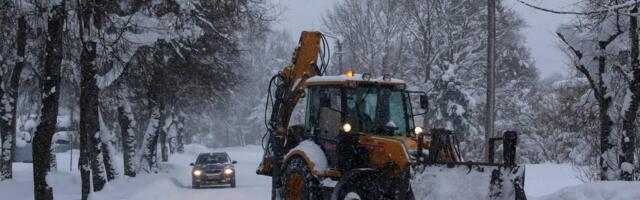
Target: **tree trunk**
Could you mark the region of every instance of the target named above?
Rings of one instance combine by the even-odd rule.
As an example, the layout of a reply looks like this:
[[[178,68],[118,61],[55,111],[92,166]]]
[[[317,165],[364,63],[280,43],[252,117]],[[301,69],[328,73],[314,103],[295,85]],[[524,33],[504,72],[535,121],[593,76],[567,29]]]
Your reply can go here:
[[[53,172],[57,171],[58,167],[57,169],[57,158],[55,153],[51,152],[50,156],[49,165],[49,170],[47,171],[52,172]]]
[[[488,0],[488,15],[487,32],[488,36],[487,55],[487,88],[485,113],[486,119],[485,123],[484,150],[484,155],[485,161],[490,163],[494,161],[489,161],[489,140],[493,137],[494,133],[495,107],[495,83],[496,65],[495,61],[496,51],[495,45],[496,35],[496,25],[495,18],[496,4],[496,0]]]
[[[134,117],[130,106],[128,102],[124,102],[118,109],[118,120],[120,125],[121,131],[122,147],[123,151],[124,169],[124,175],[131,177],[135,177],[136,175],[134,163],[132,160],[135,155],[135,132],[134,134],[135,122]],[[124,99],[123,101],[129,101]]]
[[[162,128],[161,125],[162,125],[161,120],[162,122],[161,112],[164,108],[163,109],[163,105],[156,100],[151,100],[151,115],[149,120],[147,129],[144,137],[143,146],[144,150],[143,152],[142,159],[146,161],[147,167],[147,172],[157,173],[157,155],[158,133],[158,129]]]
[[[63,40],[65,16],[66,15],[65,6],[65,1],[62,1],[60,5],[56,5],[51,8],[49,18],[47,25],[47,40],[45,44],[45,60],[44,62],[41,81],[42,87],[42,107],[41,111],[40,122],[36,129],[35,137],[32,142],[33,160],[34,198],[40,200],[53,200],[53,188],[48,185],[46,178],[50,166],[51,154],[51,141],[56,128],[57,116],[58,112],[60,76],[61,64],[63,57]]]
[[[166,117],[163,116],[161,119],[161,124],[159,129],[158,130],[158,134],[160,138],[161,154],[161,160],[162,162],[166,162],[168,161],[168,157],[167,138],[167,131],[169,131],[165,129]]]
[[[115,179],[117,173],[115,165],[115,161],[114,161],[112,156],[110,155],[114,155],[115,152],[113,146],[108,142],[102,142],[103,157],[104,165],[106,169],[106,177],[108,181]]]
[[[12,135],[9,130],[10,126],[8,120],[0,117],[0,142],[2,142],[2,149],[0,149],[0,181],[8,179],[12,179]],[[9,103],[4,100],[5,98],[9,98],[10,95],[5,92],[4,88],[0,87],[0,96],[3,100],[2,103]],[[0,116],[6,115],[8,110],[4,109],[0,109]],[[2,108],[5,108],[5,105],[2,105]],[[2,82],[1,78],[0,82]]]
[[[96,128],[91,129],[92,132],[88,132],[91,141],[89,146],[91,153],[91,171],[93,187],[93,191],[101,191],[107,181],[104,162],[106,156],[103,154],[99,117],[99,101],[98,99],[99,89],[96,83],[96,70],[93,64],[95,62],[95,55],[89,64],[90,65],[82,66],[82,72],[83,80],[87,81],[82,83],[81,96],[90,96],[86,105],[85,114],[84,116],[90,120],[86,125],[92,125]],[[95,53],[95,43],[91,42],[85,42],[94,45],[91,47],[94,55]]]
[[[630,64],[633,76],[629,85],[629,91],[631,96],[631,100],[627,109],[624,114],[623,125],[622,145],[623,157],[620,168],[621,168],[621,180],[632,181],[633,179],[633,165],[635,161],[634,156],[635,151],[636,131],[635,123],[640,105],[640,62],[638,56],[640,56],[639,40],[637,31],[638,27],[638,21],[637,17],[638,9],[637,5],[631,9],[629,32],[631,52],[630,53]]]
[[[95,83],[95,67],[92,65],[96,58],[95,43],[90,42],[86,42],[81,55],[81,71],[82,77],[80,85],[80,145],[80,155],[79,166],[81,174],[82,186],[82,199],[87,199],[91,187],[90,183],[91,171],[93,166],[91,160],[93,157],[92,146],[94,146],[93,137],[99,130],[97,110],[98,112],[98,101],[97,97],[98,89]]]
[[[610,108],[612,100],[611,96],[607,96],[607,88],[603,79],[603,77],[606,72],[606,54],[602,53],[598,58],[598,75],[597,73],[598,80],[597,87],[599,92],[596,98],[598,102],[599,110],[600,134],[600,159],[601,175],[600,173],[601,180],[615,180],[616,178],[610,174],[613,173],[612,167],[617,167],[618,165],[616,162],[617,156],[615,153],[615,141],[611,141],[611,135],[613,122],[608,112]],[[601,41],[599,45],[601,53],[605,51],[609,43]]]
[[[99,89],[96,83],[96,68],[94,64],[96,57],[96,43],[87,41],[82,51],[86,51],[87,55],[82,63],[81,77],[82,75],[80,94],[80,114],[81,126],[80,135],[85,137],[83,140],[86,144],[80,146],[87,149],[81,149],[81,157],[84,150],[85,152],[84,156],[88,156],[86,162],[89,162],[93,186],[93,191],[101,191],[106,183],[106,179],[104,176],[105,171],[103,163],[103,156],[101,150],[99,115],[99,101],[98,99]]]
[[[100,146],[102,153],[103,161],[106,174],[106,180],[109,181],[114,179],[117,174],[117,170],[113,158],[115,151],[114,147],[111,141],[112,141],[113,135],[111,131],[104,121],[101,111],[99,109],[99,119],[100,133],[98,137]]]
[[[24,67],[24,62],[26,42],[26,38],[28,25],[26,20],[24,16],[21,16],[18,20],[18,26],[16,43],[18,60],[13,71],[10,82],[9,92],[12,98],[11,125],[12,144],[11,155],[11,160],[15,162],[15,156],[17,129],[17,109],[19,93],[19,86],[21,74]]]
[[[176,143],[177,143],[176,148],[178,153],[184,153],[184,122],[185,118],[183,114],[181,112],[178,116],[177,130]]]

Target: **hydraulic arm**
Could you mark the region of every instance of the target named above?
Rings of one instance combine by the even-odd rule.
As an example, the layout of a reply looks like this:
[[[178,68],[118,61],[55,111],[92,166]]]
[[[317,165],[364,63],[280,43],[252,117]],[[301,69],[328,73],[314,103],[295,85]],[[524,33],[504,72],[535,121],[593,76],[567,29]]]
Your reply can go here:
[[[299,45],[294,52],[291,64],[287,66],[278,74],[274,76],[271,80],[269,88],[270,93],[268,99],[272,101],[271,114],[267,123],[267,132],[265,136],[269,138],[265,150],[265,154],[257,172],[259,174],[272,175],[273,195],[276,195],[281,186],[281,168],[283,157],[286,151],[289,121],[295,106],[298,102],[303,90],[301,88],[303,82],[309,78],[323,73],[326,63],[319,65],[317,64],[318,58],[321,53],[321,43],[324,37],[320,32],[305,32],[301,34]],[[272,88],[276,92],[271,96]]]

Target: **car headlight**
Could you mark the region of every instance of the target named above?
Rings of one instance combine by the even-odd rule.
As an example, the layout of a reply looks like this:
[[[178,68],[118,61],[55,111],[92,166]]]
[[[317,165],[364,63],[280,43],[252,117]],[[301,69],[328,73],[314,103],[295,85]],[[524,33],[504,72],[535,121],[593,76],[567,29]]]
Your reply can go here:
[[[194,172],[193,170],[193,175],[198,176],[199,176],[203,173],[202,172],[201,170],[195,170]]]
[[[233,169],[228,168],[224,170],[224,173],[227,174],[232,174],[233,173]]]

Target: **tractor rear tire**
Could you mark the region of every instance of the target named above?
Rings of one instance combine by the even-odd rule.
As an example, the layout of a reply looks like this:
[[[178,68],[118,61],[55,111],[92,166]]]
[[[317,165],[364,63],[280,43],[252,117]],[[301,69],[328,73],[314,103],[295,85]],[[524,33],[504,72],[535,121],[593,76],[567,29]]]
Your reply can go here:
[[[307,164],[305,160],[299,157],[293,157],[288,163],[284,172],[283,180],[284,186],[284,194],[285,200],[307,200],[318,199],[318,188],[319,182],[315,176],[312,173]]]

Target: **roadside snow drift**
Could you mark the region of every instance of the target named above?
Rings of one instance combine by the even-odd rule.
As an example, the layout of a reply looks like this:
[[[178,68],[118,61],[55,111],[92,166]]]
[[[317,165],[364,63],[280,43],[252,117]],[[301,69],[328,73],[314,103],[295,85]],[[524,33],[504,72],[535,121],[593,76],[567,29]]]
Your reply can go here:
[[[589,183],[577,186],[567,187],[549,195],[533,199],[536,200],[636,200],[640,199],[640,182],[609,181],[611,182],[597,182]]]
[[[468,165],[448,166],[444,164],[428,165],[423,171],[419,169],[414,172],[416,174],[412,177],[411,186],[416,200],[446,199],[449,200],[464,200],[473,199],[480,200],[489,199],[491,196],[496,197],[491,199],[510,200],[514,200],[516,193],[515,185],[523,186],[521,182],[524,171],[524,167],[516,167],[512,168],[508,167],[488,166]],[[493,179],[491,174],[495,174],[498,178]],[[492,180],[497,181],[496,184],[491,184]]]

